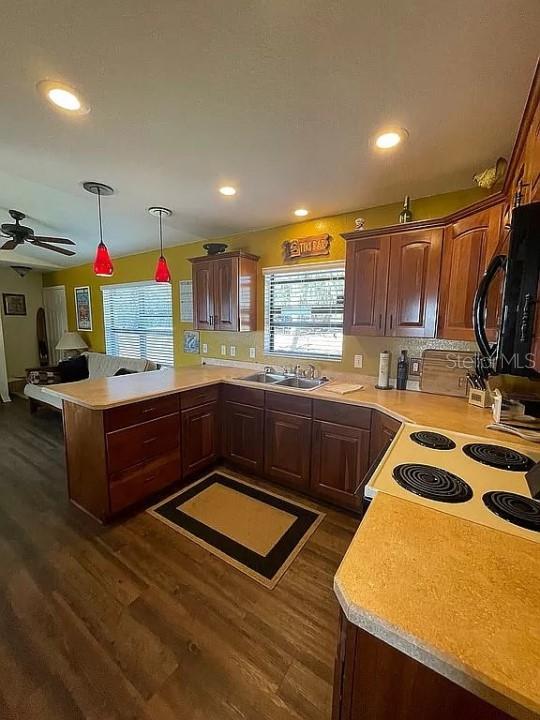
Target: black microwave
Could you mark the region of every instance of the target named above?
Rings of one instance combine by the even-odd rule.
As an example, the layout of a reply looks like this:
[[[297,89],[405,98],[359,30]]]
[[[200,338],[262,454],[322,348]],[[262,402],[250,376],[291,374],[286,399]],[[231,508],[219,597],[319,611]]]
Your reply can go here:
[[[510,235],[507,255],[500,254],[493,257],[478,287],[473,304],[473,325],[476,339],[484,366],[496,374],[509,374],[540,378],[540,371],[534,354],[535,328],[535,315],[540,309],[536,307],[540,273],[540,201],[515,208],[512,213]],[[489,342],[486,331],[487,298],[493,284],[500,281],[501,272],[503,276],[503,286],[498,337],[494,343]]]

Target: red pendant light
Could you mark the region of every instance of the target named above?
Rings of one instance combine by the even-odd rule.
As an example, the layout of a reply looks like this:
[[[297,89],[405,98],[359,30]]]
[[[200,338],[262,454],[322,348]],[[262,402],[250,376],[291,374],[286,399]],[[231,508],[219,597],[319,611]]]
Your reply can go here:
[[[108,250],[103,241],[103,232],[101,206],[101,196],[111,196],[114,192],[112,187],[96,182],[84,182],[83,186],[85,190],[97,195],[98,201],[98,213],[100,241],[97,248],[95,259],[93,267],[95,275],[99,277],[112,277],[114,270],[113,264]]]
[[[159,217],[159,231],[160,253],[157,264],[154,277],[155,281],[159,283],[171,283],[171,276],[166,259],[163,254],[163,240],[162,219],[164,215],[168,217],[172,215],[172,211],[170,209],[162,207],[150,207],[147,211],[151,214]]]

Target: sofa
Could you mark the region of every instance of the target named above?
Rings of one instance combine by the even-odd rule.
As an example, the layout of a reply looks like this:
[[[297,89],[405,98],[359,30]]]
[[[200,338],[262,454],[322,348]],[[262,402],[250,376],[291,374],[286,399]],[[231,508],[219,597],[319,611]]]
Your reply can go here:
[[[44,367],[27,369],[26,382],[24,389],[24,395],[30,400],[30,412],[33,413],[42,405],[62,411],[62,399],[45,391],[48,386],[62,382],[59,365]],[[90,351],[81,354],[87,358],[88,378],[77,382],[86,382],[90,380],[105,377],[114,377],[119,371],[140,372],[158,370],[160,366],[155,362],[144,359],[137,359],[113,356]]]

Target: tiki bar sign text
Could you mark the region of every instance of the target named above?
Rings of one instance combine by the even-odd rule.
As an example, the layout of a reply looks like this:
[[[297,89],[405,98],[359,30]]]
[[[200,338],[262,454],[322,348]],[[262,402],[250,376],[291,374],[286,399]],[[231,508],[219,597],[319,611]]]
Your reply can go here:
[[[329,234],[322,234],[298,239],[287,240],[283,242],[283,252],[285,261],[309,257],[329,255],[331,238]]]

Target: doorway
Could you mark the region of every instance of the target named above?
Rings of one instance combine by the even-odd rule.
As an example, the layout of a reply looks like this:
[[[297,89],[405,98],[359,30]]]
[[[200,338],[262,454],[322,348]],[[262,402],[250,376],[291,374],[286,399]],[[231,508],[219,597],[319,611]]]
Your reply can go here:
[[[56,286],[43,288],[43,302],[44,306],[47,331],[47,338],[49,353],[49,361],[51,365],[56,365],[62,358],[62,352],[55,349],[64,332],[68,330],[67,310],[65,286]]]

